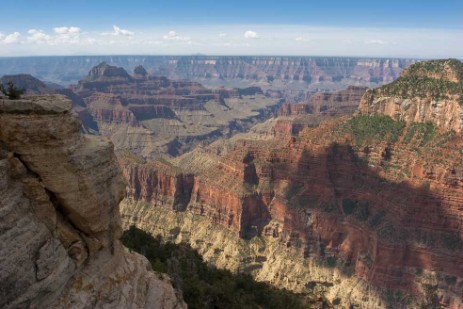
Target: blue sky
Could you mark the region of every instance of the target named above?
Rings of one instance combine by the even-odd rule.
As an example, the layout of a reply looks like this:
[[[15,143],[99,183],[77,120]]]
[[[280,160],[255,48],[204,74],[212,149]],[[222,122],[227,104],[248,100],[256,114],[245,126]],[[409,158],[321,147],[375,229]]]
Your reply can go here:
[[[196,53],[213,54],[325,55],[342,56],[387,56],[433,58],[454,57],[463,58],[463,0],[444,0],[334,1],[290,0],[244,1],[240,0],[228,1],[202,1],[133,0],[129,1],[85,0],[0,0],[2,11],[0,21],[0,56],[24,55],[107,54],[188,54]]]

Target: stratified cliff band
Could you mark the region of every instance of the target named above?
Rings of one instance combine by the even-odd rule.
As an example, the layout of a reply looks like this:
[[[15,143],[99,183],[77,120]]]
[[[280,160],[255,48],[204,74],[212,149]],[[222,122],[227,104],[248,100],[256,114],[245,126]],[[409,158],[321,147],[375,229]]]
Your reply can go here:
[[[131,157],[120,157],[125,175],[129,182],[126,199],[121,204],[124,227],[133,224],[155,235],[160,234],[167,240],[188,243],[199,251],[206,260],[221,267],[253,274],[257,279],[298,292],[324,296],[333,303],[344,307],[373,308],[463,308],[463,208],[463,166],[461,129],[463,64],[457,60],[422,62],[412,66],[396,81],[381,88],[367,91],[360,103],[359,114],[353,117],[344,116],[314,125],[300,116],[305,112],[312,112],[312,107],[283,106],[280,117],[257,126],[250,132],[200,148],[169,161],[144,162]]]

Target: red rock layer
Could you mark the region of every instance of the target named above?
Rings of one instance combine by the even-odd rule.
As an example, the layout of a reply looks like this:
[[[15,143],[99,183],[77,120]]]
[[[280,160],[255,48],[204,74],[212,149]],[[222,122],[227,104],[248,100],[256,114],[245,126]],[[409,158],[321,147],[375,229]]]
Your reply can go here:
[[[423,293],[416,274],[418,270],[435,271],[444,276],[454,276],[459,283],[463,278],[462,222],[463,218],[463,179],[458,174],[463,168],[463,161],[453,144],[462,142],[462,137],[458,136],[438,150],[417,157],[414,146],[406,144],[389,145],[381,141],[372,141],[367,148],[350,146],[353,138],[348,132],[336,135],[343,126],[344,119],[322,125],[319,129],[303,130],[297,137],[283,133],[273,141],[238,140],[223,156],[214,155],[221,152],[213,147],[195,155],[207,157],[215,163],[186,177],[170,168],[158,168],[152,165],[124,165],[125,174],[130,180],[128,196],[147,201],[159,206],[200,214],[239,233],[241,237],[247,238],[262,234],[275,237],[290,247],[297,248],[302,256],[340,259],[359,276],[375,286],[402,290],[417,294]],[[457,294],[461,292],[460,284],[444,287]],[[385,147],[393,147],[391,158],[384,159]],[[183,207],[175,207],[180,195]]]
[[[351,114],[356,110],[363,95],[367,88],[363,87],[349,86],[347,89],[331,93],[319,92],[309,98],[308,102],[297,104],[291,103],[282,105],[278,115],[288,116],[292,116],[306,114],[319,114],[321,113],[334,115]]]

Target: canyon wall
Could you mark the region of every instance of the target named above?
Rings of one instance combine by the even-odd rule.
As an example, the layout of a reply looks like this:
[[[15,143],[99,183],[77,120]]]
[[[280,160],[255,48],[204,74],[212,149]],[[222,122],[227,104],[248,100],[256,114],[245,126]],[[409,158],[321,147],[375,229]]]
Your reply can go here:
[[[175,80],[149,75],[141,65],[136,68],[133,75],[130,75],[122,68],[102,63],[90,70],[87,76],[71,89],[84,103],[98,124],[99,132],[113,141],[117,152],[131,152],[148,159],[176,156],[193,149],[198,144],[212,141],[222,136],[228,136],[247,129],[257,122],[268,119],[278,108],[282,99],[265,96],[259,87],[250,87],[242,89],[209,89],[196,82],[183,80]]]
[[[461,154],[462,136],[458,129],[443,122],[440,113],[430,113],[428,118],[395,117],[377,108],[375,113],[365,113],[364,109],[372,92],[367,92],[362,99],[360,114],[350,118],[345,116],[324,122],[315,127],[295,128],[290,116],[269,120],[274,130],[254,130],[248,134],[241,134],[227,141],[219,141],[169,161],[145,163],[133,157],[120,159],[124,173],[129,182],[125,200],[120,204],[124,227],[134,224],[154,235],[160,234],[167,240],[188,243],[199,251],[207,261],[231,270],[249,272],[259,280],[310,295],[321,295],[340,307],[379,308],[463,308],[463,208],[463,158]],[[457,102],[446,99],[440,102],[442,110],[448,111]],[[420,101],[411,100],[409,110],[423,110]],[[410,68],[414,81],[422,74],[420,66]],[[435,96],[459,95],[441,89]],[[374,93],[384,93],[388,86],[377,89]],[[448,114],[449,119],[459,116],[457,112]],[[450,70],[445,76],[459,76]],[[442,61],[437,64],[445,67],[448,62]],[[437,75],[430,74],[429,79],[435,80]],[[392,100],[403,100],[397,94]]]
[[[463,104],[463,65],[456,58],[444,61],[430,61],[417,64],[404,71],[401,77],[392,83],[380,88],[369,90],[360,103],[359,110],[362,114],[382,114],[390,116],[394,119],[398,120],[422,122],[430,122],[445,130],[461,131],[463,124],[463,112],[461,108]]]
[[[372,82],[376,83],[389,82],[397,78],[402,70],[417,60],[410,59],[397,59],[330,57],[308,57],[262,56],[83,56],[81,57],[40,57],[8,58],[0,59],[0,75],[26,73],[30,74],[44,80],[66,84],[75,83],[85,76],[90,69],[99,63],[103,62],[122,67],[129,71],[139,65],[143,65],[149,73],[175,79],[181,78],[192,80],[223,80],[280,81],[290,81],[310,83],[318,82],[350,80],[348,84],[356,82]]]
[[[461,183],[462,159],[457,151],[462,139],[453,139],[447,145],[420,158],[414,149],[421,141],[418,132],[413,142],[390,145],[384,141],[363,143],[354,148],[347,143],[330,144],[329,134],[347,124],[343,122],[302,131],[295,139],[289,134],[284,142],[243,140],[236,142],[231,150],[208,149],[180,159],[178,166],[127,163],[122,167],[129,181],[127,197],[122,204],[124,227],[134,224],[154,235],[161,234],[168,240],[187,242],[200,251],[204,258],[218,266],[238,271],[249,271],[258,279],[303,293],[321,292],[332,301],[339,300],[345,307],[354,304],[364,308],[406,308],[428,302],[430,288],[435,289],[441,303],[450,309],[462,307],[463,259],[461,205],[463,198]],[[440,136],[438,142],[445,142],[446,137]]]
[[[122,231],[118,205],[124,194],[125,182],[117,164],[112,144],[105,138],[80,134],[81,124],[72,111],[72,103],[65,96],[53,95],[32,97],[15,101],[0,99],[0,238],[0,307],[7,308],[180,308],[187,307],[171,286],[169,279],[155,274],[145,258],[137,254],[128,252],[119,241]]]
[[[279,115],[284,116],[293,116],[307,114],[329,114],[333,116],[347,115],[351,115],[358,109],[359,103],[367,89],[366,87],[350,86],[343,90],[332,92],[318,92],[304,101],[298,104],[290,103],[283,104],[279,111]]]

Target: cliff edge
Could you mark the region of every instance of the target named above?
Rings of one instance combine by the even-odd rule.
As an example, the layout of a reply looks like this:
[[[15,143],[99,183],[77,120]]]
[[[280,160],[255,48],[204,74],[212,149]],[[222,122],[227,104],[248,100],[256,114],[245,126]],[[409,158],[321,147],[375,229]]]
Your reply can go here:
[[[455,58],[445,60],[436,60],[417,63],[412,65],[404,71],[398,79],[393,82],[382,87],[366,91],[360,103],[359,108],[360,114],[381,114],[389,116],[396,120],[403,120],[407,122],[430,122],[443,130],[453,130],[460,133],[463,126],[463,63]]]
[[[0,99],[0,197],[0,285],[0,308],[32,307],[32,308],[181,308],[186,306],[177,296],[168,279],[150,271],[150,265],[144,257],[127,251],[119,240],[122,231],[118,206],[123,196],[125,184],[115,157],[112,144],[107,139],[96,136],[84,136],[79,133],[81,123],[72,112],[72,103],[62,95],[50,95],[13,101]]]

